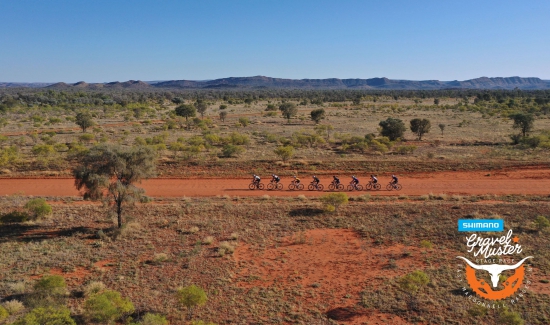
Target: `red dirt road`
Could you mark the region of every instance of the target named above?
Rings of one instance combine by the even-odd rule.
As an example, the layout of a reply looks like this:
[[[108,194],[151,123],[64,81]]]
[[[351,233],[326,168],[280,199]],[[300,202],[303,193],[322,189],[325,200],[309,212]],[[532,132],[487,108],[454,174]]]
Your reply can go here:
[[[352,195],[368,194],[375,195],[408,195],[447,194],[453,195],[506,194],[550,195],[550,169],[524,169],[524,170],[480,172],[443,172],[435,173],[399,175],[403,190],[398,192],[384,190],[389,180],[388,176],[379,176],[382,190],[378,191],[346,192]],[[249,179],[171,179],[157,178],[148,180],[142,183],[147,195],[153,197],[201,197],[222,195],[237,196],[259,196],[267,194],[273,196],[296,196],[300,194],[308,196],[316,196],[327,193],[326,188],[323,192],[299,191],[290,191],[286,189],[289,183],[289,178],[281,179],[285,189],[281,191],[253,190],[248,190]],[[14,179],[2,178],[0,182],[0,195],[11,195],[16,194],[40,196],[79,196],[78,191],[74,188],[74,179],[62,178],[39,178],[35,179],[23,178]],[[321,178],[321,183],[327,187],[330,181],[328,178]],[[349,181],[348,176],[340,176],[346,187]],[[308,177],[302,177],[302,181],[307,186],[310,181]],[[368,179],[359,175],[362,185]],[[263,183],[270,182],[264,179]]]

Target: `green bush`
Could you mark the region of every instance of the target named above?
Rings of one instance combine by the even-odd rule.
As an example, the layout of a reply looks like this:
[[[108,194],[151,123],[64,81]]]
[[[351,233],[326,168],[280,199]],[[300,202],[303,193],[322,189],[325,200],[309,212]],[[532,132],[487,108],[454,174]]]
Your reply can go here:
[[[521,317],[519,313],[511,311],[510,311],[506,309],[502,310],[499,316],[499,324],[508,325],[523,325],[524,321]]]
[[[249,144],[250,141],[248,136],[246,135],[234,132],[233,132],[224,140],[228,143],[234,145],[245,145]]]
[[[244,127],[246,127],[250,122],[248,118],[246,117],[240,117],[239,119],[239,123]]]
[[[320,201],[324,203],[325,205],[325,209],[327,212],[331,212],[331,210],[335,211],[342,205],[344,205],[348,203],[349,199],[346,193],[331,193],[320,197]]]
[[[8,213],[7,213],[0,216],[0,222],[8,223],[11,222],[17,223],[24,222],[32,218],[30,216],[28,213],[19,211],[13,211]]]
[[[92,321],[99,322],[109,323],[121,318],[126,314],[131,313],[135,310],[132,302],[127,299],[122,298],[120,292],[108,290],[92,296],[85,301],[84,306],[84,312],[86,317]]]
[[[166,325],[168,324],[168,320],[162,315],[150,313],[146,313],[148,314],[145,314],[141,322],[139,323],[142,325]]]
[[[237,156],[242,153],[244,152],[244,148],[240,147],[242,146],[228,144],[223,147],[222,152],[223,157],[229,158],[230,157]]]
[[[44,276],[34,284],[34,290],[27,298],[27,305],[34,307],[59,306],[63,304],[67,295],[67,286],[63,277],[59,275],[48,275]]]
[[[281,146],[277,148],[274,151],[275,154],[284,161],[286,161],[291,158],[294,154],[294,147],[290,146]]]
[[[4,307],[0,306],[0,322],[8,318],[9,317],[9,313],[8,312]]]
[[[190,318],[192,317],[192,313],[194,309],[198,306],[204,305],[207,301],[207,296],[203,289],[192,284],[191,286],[179,288],[176,295],[178,300],[184,307],[188,309]]]
[[[534,222],[535,222],[536,227],[540,230],[550,227],[550,221],[545,217],[541,215],[542,216],[537,216]]]
[[[35,220],[36,219],[40,219],[45,217],[51,214],[52,210],[51,206],[47,203],[45,199],[41,198],[35,198],[37,199],[32,199],[26,203],[25,208],[31,213]]]
[[[395,149],[398,154],[404,154],[402,155],[408,154],[412,154],[417,148],[417,146],[413,145],[406,145],[398,147]]]
[[[92,134],[86,133],[79,136],[79,140],[82,142],[92,142],[95,138],[96,137]]]
[[[212,322],[207,322],[200,320],[196,320],[191,322],[191,325],[218,325]]]
[[[56,153],[55,149],[53,145],[43,144],[39,145],[37,145],[33,146],[32,151],[33,154],[40,157],[47,157],[52,155]]]
[[[18,161],[19,159],[19,154],[17,146],[11,146],[9,147],[0,149],[0,167],[6,166],[14,163]]]
[[[14,323],[12,325],[76,325],[76,322],[71,318],[69,309],[65,307],[54,307],[50,306],[48,307],[42,307],[36,308]]]

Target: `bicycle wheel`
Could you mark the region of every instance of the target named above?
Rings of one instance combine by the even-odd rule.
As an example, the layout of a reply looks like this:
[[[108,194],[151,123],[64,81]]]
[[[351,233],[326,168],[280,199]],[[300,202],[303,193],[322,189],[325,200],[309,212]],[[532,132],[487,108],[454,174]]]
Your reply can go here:
[[[348,185],[347,188],[348,191],[353,191],[354,188],[353,185]]]
[[[370,181],[365,187],[366,190],[371,190],[373,186],[373,185]]]
[[[363,190],[363,186],[358,184],[356,187],[358,191],[362,191]]]
[[[344,185],[342,184],[338,184],[338,190],[344,190]]]
[[[333,190],[335,190],[335,185],[331,183],[330,185],[329,183],[328,189],[332,191]]]
[[[396,184],[395,187],[396,190],[398,191],[402,189],[402,185],[400,184]]]
[[[303,190],[304,189],[304,185],[302,184],[298,184],[297,187],[298,190]]]
[[[250,190],[254,190],[256,187],[257,186],[253,183],[250,183],[248,187],[249,187]]]
[[[275,184],[271,183],[270,182],[267,186],[268,191],[269,190],[273,190],[275,186]]]
[[[258,185],[258,189],[263,190],[264,189],[264,185],[265,184],[261,183]]]
[[[373,185],[374,189],[379,190],[381,189],[381,185],[378,183],[377,183]]]
[[[294,190],[295,188],[295,187],[294,183],[290,183],[288,186],[289,191],[290,190]]]
[[[282,190],[283,188],[283,184],[281,183],[277,183],[276,189],[278,190]]]
[[[315,186],[313,184],[309,184],[308,186],[308,190],[311,191],[315,189]]]
[[[319,191],[323,191],[324,187],[324,185],[320,184],[317,185],[317,190]]]
[[[386,188],[388,191],[392,191],[393,190],[393,186],[391,183],[387,185]]]

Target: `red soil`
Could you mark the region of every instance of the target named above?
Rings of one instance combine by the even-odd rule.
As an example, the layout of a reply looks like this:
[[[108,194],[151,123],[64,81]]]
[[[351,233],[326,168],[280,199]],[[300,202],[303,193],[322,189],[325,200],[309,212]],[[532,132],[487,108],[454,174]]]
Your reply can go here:
[[[445,172],[423,173],[414,173],[399,175],[403,190],[398,192],[384,190],[389,178],[385,176],[379,178],[383,188],[379,191],[347,192],[351,195],[369,194],[374,195],[425,195],[430,193],[439,194],[475,195],[480,194],[513,194],[546,195],[550,194],[550,169],[523,169],[508,171]],[[296,196],[300,194],[311,196],[317,196],[325,194],[327,190],[321,192],[315,191],[291,191],[286,189],[289,182],[288,178],[282,180],[285,189],[281,191],[253,190],[248,190],[249,179],[171,179],[157,178],[148,180],[142,183],[147,195],[154,197],[174,197],[193,196],[198,197],[222,195],[239,196],[260,196],[264,195],[279,196]],[[23,178],[0,178],[0,195],[20,194],[42,196],[75,196],[80,195],[74,186],[74,180],[67,178],[39,178],[35,179]],[[329,178],[321,178],[321,183],[327,187],[330,182]],[[302,176],[302,180],[306,186],[309,182],[309,177]],[[359,175],[363,185],[367,180],[367,176]],[[342,177],[347,186],[347,177]]]
[[[361,298],[361,291],[368,286],[377,286],[387,279],[418,269],[422,264],[419,259],[420,249],[416,247],[407,247],[400,245],[389,247],[376,247],[361,240],[354,231],[346,229],[315,229],[284,239],[280,245],[263,250],[246,245],[238,248],[234,254],[235,259],[242,269],[238,276],[238,285],[245,288],[262,287],[282,287],[303,292],[300,298],[304,309],[316,309],[321,312],[331,314],[347,324],[384,324],[389,321],[393,324],[407,324],[397,316],[376,313],[366,310],[357,310],[355,307]],[[394,267],[389,265],[395,263]]]

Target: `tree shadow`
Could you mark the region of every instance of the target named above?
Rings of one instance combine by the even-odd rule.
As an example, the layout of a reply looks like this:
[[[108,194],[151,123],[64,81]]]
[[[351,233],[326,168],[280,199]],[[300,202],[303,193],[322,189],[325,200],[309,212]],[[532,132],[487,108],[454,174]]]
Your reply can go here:
[[[334,309],[327,311],[326,316],[330,319],[338,321],[348,321],[353,319],[354,317],[359,316],[367,315],[367,313],[363,311],[356,310],[355,308],[351,307],[339,307]]]
[[[289,216],[294,217],[307,217],[316,216],[322,214],[324,211],[322,209],[316,208],[311,208],[307,207],[309,208],[298,208],[294,209],[289,212]]]
[[[7,224],[3,224],[0,228],[0,243],[13,241],[26,242],[42,241],[48,239],[60,237],[70,237],[77,233],[82,233],[87,235],[83,238],[94,238],[95,236],[93,228],[83,227],[76,227],[60,229],[41,226],[42,225],[34,225],[14,223]]]

